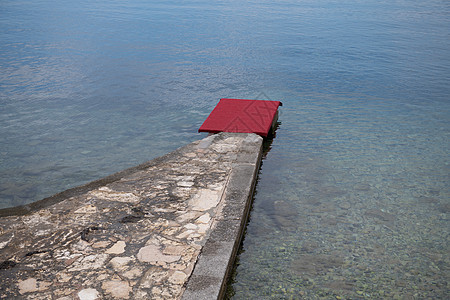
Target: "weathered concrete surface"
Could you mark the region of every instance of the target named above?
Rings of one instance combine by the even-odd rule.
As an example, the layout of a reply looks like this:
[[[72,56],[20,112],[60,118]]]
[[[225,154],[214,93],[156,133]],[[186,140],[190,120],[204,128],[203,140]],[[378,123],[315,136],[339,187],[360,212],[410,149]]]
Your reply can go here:
[[[5,299],[181,299],[214,299],[222,296],[227,275],[234,258],[244,228],[261,156],[262,138],[254,134],[231,134],[221,133],[193,143],[167,155],[137,167],[113,175],[85,186],[70,190],[37,204],[5,212],[17,214],[0,218],[0,298]]]

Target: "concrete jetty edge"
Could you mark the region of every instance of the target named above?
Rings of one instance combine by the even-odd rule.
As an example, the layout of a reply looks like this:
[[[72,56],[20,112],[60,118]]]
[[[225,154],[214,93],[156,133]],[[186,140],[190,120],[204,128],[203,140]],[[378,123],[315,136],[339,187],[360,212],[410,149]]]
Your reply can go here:
[[[56,299],[60,300],[81,299],[222,299],[225,294],[227,280],[241,242],[248,216],[262,154],[263,140],[259,135],[242,133],[219,133],[194,142],[163,156],[76,188],[71,189],[32,204],[0,211],[0,298],[29,299]]]
[[[212,231],[206,242],[198,259],[193,272],[189,280],[186,284],[186,288],[182,300],[221,299],[225,296],[226,290],[226,284],[231,271],[242,240],[249,214],[257,177],[261,162],[262,152],[262,139],[255,143],[249,143],[244,153],[248,156],[240,157],[232,168],[224,194],[222,204],[222,213],[221,217],[216,218]]]

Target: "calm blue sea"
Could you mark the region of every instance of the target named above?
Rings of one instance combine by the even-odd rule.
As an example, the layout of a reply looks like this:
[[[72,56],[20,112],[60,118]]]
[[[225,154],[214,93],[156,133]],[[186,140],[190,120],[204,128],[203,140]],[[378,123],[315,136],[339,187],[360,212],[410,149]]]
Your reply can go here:
[[[262,166],[250,220],[228,296],[235,299],[443,299],[449,297],[450,134],[450,1],[387,0],[229,1],[199,0],[173,1],[1,0],[0,5],[0,207],[9,207],[31,202],[154,158],[205,136],[196,131],[221,97],[278,100],[283,101],[278,131]]]

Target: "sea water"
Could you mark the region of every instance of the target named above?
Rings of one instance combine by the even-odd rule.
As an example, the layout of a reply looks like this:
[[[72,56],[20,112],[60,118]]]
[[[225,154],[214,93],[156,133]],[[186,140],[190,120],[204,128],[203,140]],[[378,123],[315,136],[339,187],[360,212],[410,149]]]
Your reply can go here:
[[[228,297],[235,299],[400,299],[449,298],[449,201],[450,65],[450,5],[448,1],[347,1],[201,1],[5,1],[0,6],[0,207],[8,207],[29,203],[159,156],[206,135],[195,132],[221,97],[278,100],[283,102],[277,135],[267,146],[245,237],[228,291]]]

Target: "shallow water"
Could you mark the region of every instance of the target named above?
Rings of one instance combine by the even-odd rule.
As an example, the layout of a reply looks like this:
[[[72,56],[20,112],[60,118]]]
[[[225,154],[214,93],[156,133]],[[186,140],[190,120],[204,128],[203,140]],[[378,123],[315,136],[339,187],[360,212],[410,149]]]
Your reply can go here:
[[[284,108],[281,127],[263,164],[251,215],[230,294],[236,299],[256,298],[261,299],[357,299],[361,298],[444,299],[448,293],[449,265],[449,190],[448,139],[442,139],[449,132],[445,124],[448,111],[422,106],[394,105],[388,102],[373,99],[370,104],[357,100],[336,110],[335,100],[327,101],[317,99],[322,105],[313,102],[300,104],[295,111]],[[292,126],[285,123],[288,113],[297,116],[298,133],[290,132],[286,127]],[[296,140],[295,147],[286,141]]]
[[[283,100],[278,131],[262,167],[250,220],[229,295],[235,299],[270,299],[447,298],[449,277],[449,220],[450,44],[450,5],[445,1],[229,1],[185,1],[181,4],[162,1],[37,1],[1,1],[0,11],[0,208],[32,202],[156,157],[206,135],[195,132],[221,97]]]

